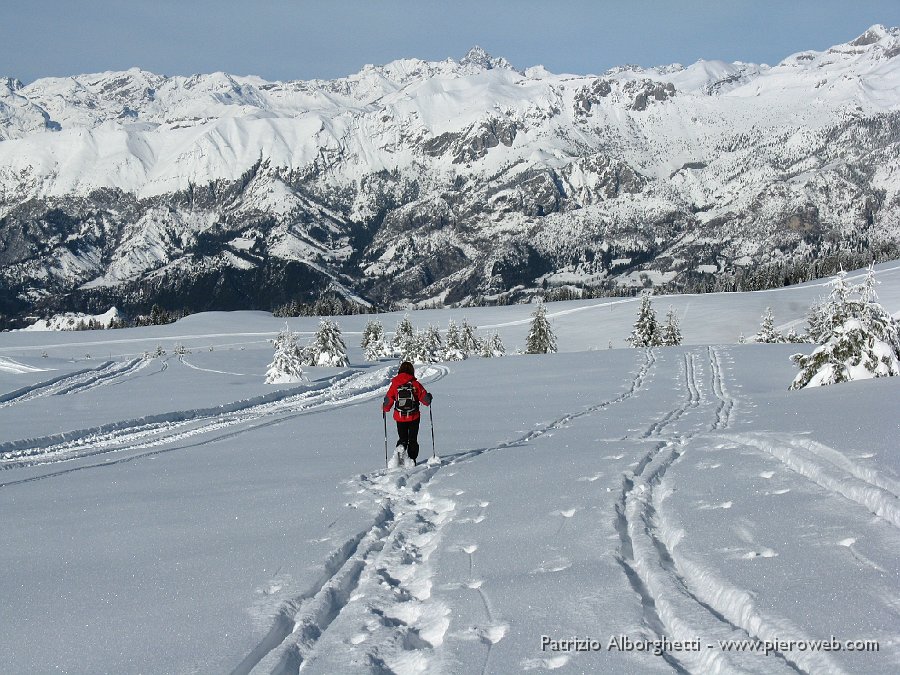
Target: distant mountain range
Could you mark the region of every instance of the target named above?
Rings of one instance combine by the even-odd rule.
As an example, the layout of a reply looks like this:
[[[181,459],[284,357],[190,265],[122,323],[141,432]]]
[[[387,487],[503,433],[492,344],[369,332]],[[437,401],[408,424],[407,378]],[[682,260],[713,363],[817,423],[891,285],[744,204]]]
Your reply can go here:
[[[50,310],[102,311],[114,304],[128,312],[159,304],[168,309],[267,309],[290,300],[308,301],[325,288],[379,304],[505,302],[540,288],[684,283],[757,265],[808,260],[837,251],[863,251],[900,242],[900,29],[874,26],[860,37],[822,52],[800,51],[774,66],[710,61],[648,69],[625,65],[599,75],[553,74],[539,66],[522,70],[475,47],[461,61],[400,60],[336,80],[273,82],[223,73],[168,78],[137,69],[23,83],[0,78],[0,312],[7,321]]]

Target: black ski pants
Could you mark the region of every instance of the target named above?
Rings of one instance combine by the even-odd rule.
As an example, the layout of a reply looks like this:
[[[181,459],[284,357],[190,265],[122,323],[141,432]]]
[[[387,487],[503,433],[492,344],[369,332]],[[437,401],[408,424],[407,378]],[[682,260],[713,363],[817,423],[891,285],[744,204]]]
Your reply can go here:
[[[417,459],[419,451],[419,445],[417,439],[420,423],[420,419],[416,419],[411,421],[396,421],[397,427],[399,442],[406,447],[407,455],[410,459]]]

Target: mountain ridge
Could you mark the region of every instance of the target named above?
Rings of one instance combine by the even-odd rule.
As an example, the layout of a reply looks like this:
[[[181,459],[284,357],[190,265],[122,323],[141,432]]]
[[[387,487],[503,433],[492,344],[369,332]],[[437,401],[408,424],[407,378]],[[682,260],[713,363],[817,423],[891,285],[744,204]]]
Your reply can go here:
[[[138,69],[22,83],[0,79],[0,312],[12,317],[47,309],[107,309],[89,305],[114,300],[137,309],[155,300],[196,309],[271,308],[276,302],[308,298],[330,286],[378,303],[507,301],[540,286],[627,286],[722,277],[759,264],[807,261],[831,252],[895,244],[899,239],[900,29],[876,25],[853,40],[820,52],[799,51],[774,66],[701,60],[689,66],[618,67],[599,75],[555,75],[538,65],[521,71],[475,46],[459,61],[399,60],[335,80],[274,82],[225,74],[166,77]]]

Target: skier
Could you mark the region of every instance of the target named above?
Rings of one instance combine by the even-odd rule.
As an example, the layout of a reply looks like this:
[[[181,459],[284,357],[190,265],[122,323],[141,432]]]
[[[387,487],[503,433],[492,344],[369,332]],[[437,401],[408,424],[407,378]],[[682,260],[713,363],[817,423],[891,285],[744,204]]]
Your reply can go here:
[[[407,456],[416,464],[419,448],[417,437],[420,423],[419,402],[429,407],[433,396],[416,380],[413,363],[405,361],[400,364],[398,373],[392,380],[388,391],[383,400],[383,413],[387,413],[393,405],[394,409],[393,417],[397,424],[399,438],[395,446],[399,455],[405,450]]]

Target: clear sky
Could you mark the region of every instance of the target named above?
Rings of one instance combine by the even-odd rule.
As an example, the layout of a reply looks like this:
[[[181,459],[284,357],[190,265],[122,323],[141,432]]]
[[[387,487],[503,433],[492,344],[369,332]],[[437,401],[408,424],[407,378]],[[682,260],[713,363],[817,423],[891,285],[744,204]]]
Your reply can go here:
[[[646,66],[693,62],[701,58],[774,64],[795,51],[824,48],[853,39],[874,23],[900,27],[900,0],[264,0],[0,0],[0,75],[16,77],[26,83],[43,76],[60,76],[139,67],[164,75],[224,72],[276,80],[330,78],[352,74],[368,63],[382,64],[397,58],[458,59],[475,43],[521,68],[541,64],[553,72],[587,74],[628,63]]]

